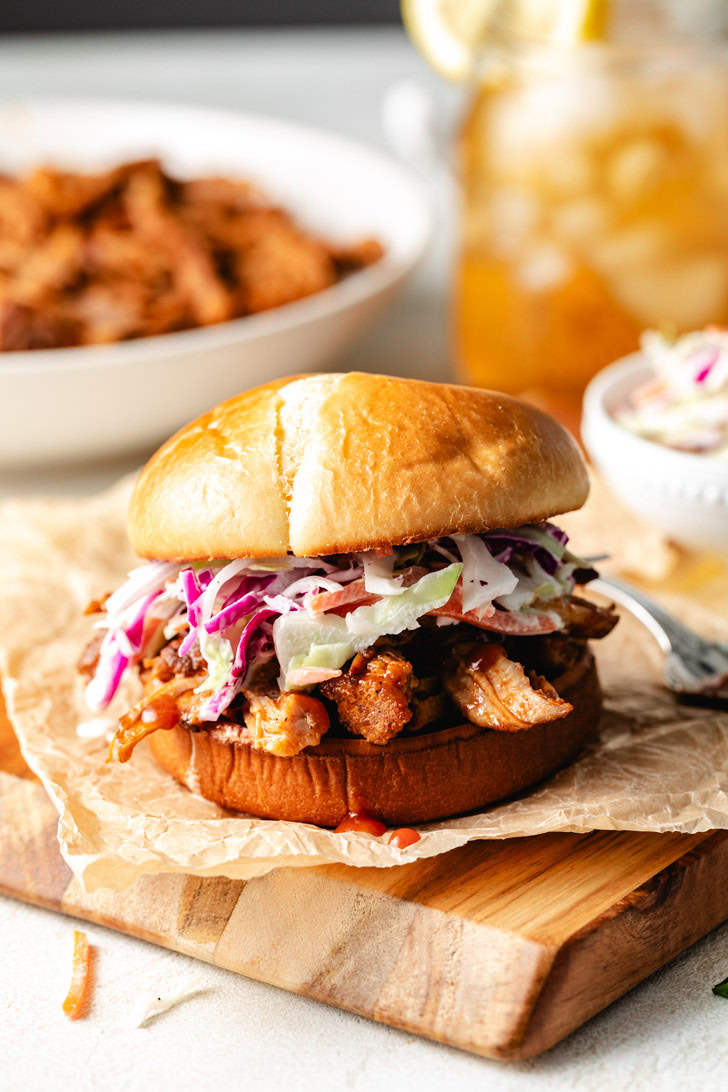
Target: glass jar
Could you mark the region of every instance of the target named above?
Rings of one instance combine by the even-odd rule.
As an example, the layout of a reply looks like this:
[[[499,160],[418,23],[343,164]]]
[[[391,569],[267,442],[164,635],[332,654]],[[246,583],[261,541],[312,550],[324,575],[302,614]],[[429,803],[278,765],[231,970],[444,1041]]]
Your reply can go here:
[[[555,399],[578,401],[587,381],[602,366],[637,347],[641,329],[656,326],[680,332],[710,323],[728,324],[728,73],[723,34],[727,5],[721,0],[612,0],[608,40],[565,47],[524,35],[513,24],[507,3],[484,61],[459,140],[463,208],[455,319],[458,358],[466,381],[551,402]]]

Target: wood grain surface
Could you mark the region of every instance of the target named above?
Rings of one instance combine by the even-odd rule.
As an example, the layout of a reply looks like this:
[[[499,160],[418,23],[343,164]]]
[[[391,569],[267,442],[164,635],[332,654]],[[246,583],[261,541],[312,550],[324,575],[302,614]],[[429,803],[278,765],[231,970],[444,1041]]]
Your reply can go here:
[[[0,687],[0,770],[18,777],[35,780],[35,776],[24,761],[16,738],[7,717],[3,694]]]
[[[340,865],[311,869],[281,869],[249,882],[167,875],[145,877],[127,891],[86,893],[61,858],[56,841],[56,812],[23,760],[3,711],[0,707],[0,893],[110,927],[252,977],[470,1051],[504,1059],[525,1058],[545,1050],[728,917],[728,832],[694,835],[600,832],[587,835],[554,834],[499,842],[471,843],[449,854],[390,869],[355,869]]]

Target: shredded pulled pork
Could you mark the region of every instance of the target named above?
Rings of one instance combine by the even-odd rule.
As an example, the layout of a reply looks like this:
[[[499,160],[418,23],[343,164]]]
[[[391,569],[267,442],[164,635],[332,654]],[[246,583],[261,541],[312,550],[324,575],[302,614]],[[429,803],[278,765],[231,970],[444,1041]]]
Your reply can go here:
[[[383,257],[383,247],[372,238],[336,246],[303,230],[286,210],[274,205],[262,192],[245,180],[205,177],[182,181],[170,177],[158,160],[128,162],[99,174],[82,174],[45,166],[16,177],[0,176],[0,351],[36,349],[115,342],[210,324],[280,306],[322,290]]]
[[[320,685],[321,693],[336,704],[339,720],[351,732],[374,744],[383,745],[400,732],[413,716],[410,699],[417,683],[411,663],[397,652],[391,651],[375,652],[371,650],[355,657],[346,673],[337,678],[326,681]]]
[[[547,602],[537,603],[535,605],[554,612],[561,619],[565,631],[570,637],[584,639],[601,639],[610,633],[617,623],[618,619],[613,603],[604,608],[577,596],[570,595]]]
[[[437,614],[450,610],[462,624],[442,629],[429,619],[418,631],[382,639],[364,653],[359,653],[337,677],[317,681],[313,693],[277,690],[277,665],[273,660],[259,668],[252,685],[243,689],[223,720],[214,725],[203,719],[202,708],[210,693],[197,690],[206,678],[206,665],[198,648],[180,657],[180,637],[175,637],[140,666],[147,695],[121,719],[111,751],[121,762],[127,762],[138,742],[155,731],[180,725],[227,735],[237,743],[285,757],[317,745],[330,728],[329,712],[340,729],[381,747],[403,731],[413,732],[455,714],[455,709],[476,725],[515,732],[568,715],[572,707],[560,698],[550,682],[580,659],[586,638],[601,638],[617,624],[614,611],[570,595],[538,605],[545,611],[523,616],[523,629],[501,633],[496,645],[477,630],[499,628],[500,619],[519,617],[489,607],[477,620],[458,614],[460,603],[450,603]],[[102,634],[97,634],[86,649],[78,666],[85,675],[94,671]],[[562,620],[562,632],[543,632],[555,624],[555,614]],[[342,601],[333,605],[345,613],[351,603]],[[351,601],[362,595],[358,588]]]
[[[194,658],[178,656],[178,642],[173,642],[145,666],[145,682],[148,688],[156,681],[165,680],[150,692],[119,721],[120,726],[112,744],[112,753],[122,762],[128,761],[138,743],[153,732],[172,728],[179,724],[189,727],[205,726],[200,711],[210,693],[195,691],[205,676],[200,672],[194,673]],[[323,703],[310,695],[296,692],[280,692],[269,685],[270,679],[262,672],[258,687],[243,690],[242,718],[245,726],[238,726],[237,739],[255,748],[283,756],[293,756],[306,747],[317,745],[329,728],[329,718]]]
[[[506,638],[502,643],[510,659],[516,660],[549,680],[557,678],[575,666],[584,654],[585,643],[583,639],[573,638],[563,633],[554,633],[546,636],[514,639]]]
[[[197,697],[193,691],[200,679],[194,678],[177,677],[150,692],[119,720],[119,726],[111,746],[110,759],[115,754],[119,761],[123,763],[129,760],[137,744],[148,735],[158,730],[168,730],[176,726],[191,708]]]
[[[91,678],[95,672],[98,664],[100,651],[103,640],[104,634],[97,631],[85,647],[77,663],[77,668],[79,672],[87,678]]]
[[[179,656],[180,638],[176,638],[162,648],[156,657],[148,662],[156,678],[164,683],[177,676],[190,677],[194,675],[199,675],[202,680],[207,666],[198,645],[194,647],[186,656]]]
[[[521,665],[509,659],[501,645],[480,643],[456,652],[445,671],[444,686],[463,714],[474,724],[502,731],[519,731],[566,716],[574,707],[561,699],[552,685],[540,676],[533,675],[530,682]]]
[[[287,757],[297,754],[306,747],[317,745],[329,728],[329,718],[323,703],[307,694],[295,692],[283,692],[271,694],[252,691],[243,691],[249,705],[243,716],[247,730],[245,739],[255,749],[264,750],[276,755]]]
[[[438,674],[425,678],[419,676],[411,698],[410,704],[414,711],[412,720],[407,723],[406,728],[407,732],[414,732],[442,718],[445,712],[447,704],[447,696],[442,687],[442,683]]]

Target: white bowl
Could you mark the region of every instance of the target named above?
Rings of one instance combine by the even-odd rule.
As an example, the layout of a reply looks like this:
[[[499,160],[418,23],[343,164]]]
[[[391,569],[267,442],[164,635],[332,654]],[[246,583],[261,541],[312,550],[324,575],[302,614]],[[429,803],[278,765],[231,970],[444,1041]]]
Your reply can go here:
[[[673,540],[690,548],[728,557],[728,463],[722,459],[674,450],[635,435],[616,422],[614,414],[625,405],[630,391],[650,377],[651,369],[640,353],[635,353],[605,368],[590,383],[585,394],[582,424],[582,437],[588,452],[615,492],[635,512],[659,528]]]
[[[167,104],[102,100],[36,100],[0,102],[0,171],[20,171],[43,162],[84,170],[102,169],[129,158],[159,156],[171,173],[183,177],[219,173],[253,180],[311,230],[333,239],[378,238],[387,250],[382,261],[311,297],[264,313],[213,326],[105,346],[0,353],[0,463],[21,463],[104,455],[148,447],[211,405],[241,390],[285,374],[319,369],[351,342],[393,294],[420,259],[429,236],[431,212],[420,188],[399,166],[373,150],[311,128],[250,114]]]

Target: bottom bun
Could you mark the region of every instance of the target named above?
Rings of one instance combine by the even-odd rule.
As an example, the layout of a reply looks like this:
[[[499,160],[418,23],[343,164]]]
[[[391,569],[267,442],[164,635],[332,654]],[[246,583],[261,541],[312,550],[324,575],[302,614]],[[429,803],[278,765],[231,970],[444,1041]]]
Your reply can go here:
[[[148,738],[154,756],[169,773],[192,790],[221,806],[261,817],[304,822],[329,827],[337,825],[347,813],[366,811],[391,826],[421,823],[474,811],[526,789],[568,763],[596,734],[601,708],[601,695],[594,657],[587,651],[577,664],[553,683],[558,693],[575,707],[565,718],[518,732],[487,729],[469,723],[414,735],[399,735],[382,747],[352,738],[325,738],[320,744],[291,757],[279,757],[243,744],[213,740],[205,730],[195,733],[181,726],[156,732]]]

